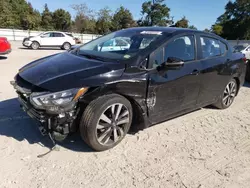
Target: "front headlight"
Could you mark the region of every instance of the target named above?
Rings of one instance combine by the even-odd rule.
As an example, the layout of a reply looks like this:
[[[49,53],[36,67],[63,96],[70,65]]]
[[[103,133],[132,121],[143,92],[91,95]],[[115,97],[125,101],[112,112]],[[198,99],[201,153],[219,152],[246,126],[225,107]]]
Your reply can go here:
[[[49,107],[50,108],[51,106],[52,110],[55,106],[60,107],[64,107],[77,101],[81,95],[82,96],[86,92],[88,88],[82,88],[80,89],[72,89],[59,92],[51,93],[35,93],[31,94],[30,98],[30,102],[35,106],[38,108],[45,109]]]

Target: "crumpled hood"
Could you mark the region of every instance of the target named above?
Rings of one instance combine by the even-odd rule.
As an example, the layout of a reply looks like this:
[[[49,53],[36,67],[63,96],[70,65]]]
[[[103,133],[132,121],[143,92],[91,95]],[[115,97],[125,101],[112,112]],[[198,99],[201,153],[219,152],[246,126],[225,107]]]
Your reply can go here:
[[[67,52],[54,55],[43,58],[30,63],[23,67],[19,71],[19,75],[21,78],[34,85],[50,91],[59,91],[72,88],[86,87],[95,86],[99,86],[107,82],[112,81],[120,77],[124,71],[125,65],[115,62],[104,62],[77,56]]]

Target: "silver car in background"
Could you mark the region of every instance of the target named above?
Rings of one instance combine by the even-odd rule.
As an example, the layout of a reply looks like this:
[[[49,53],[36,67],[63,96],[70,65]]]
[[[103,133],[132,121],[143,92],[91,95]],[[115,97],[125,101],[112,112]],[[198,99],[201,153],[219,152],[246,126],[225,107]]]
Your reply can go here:
[[[247,59],[247,65],[246,76],[246,80],[249,81],[250,81],[250,64],[249,66],[250,62],[250,44],[246,43],[242,43],[244,44],[238,44],[233,47],[234,48],[234,52],[240,52],[244,54],[246,59]]]

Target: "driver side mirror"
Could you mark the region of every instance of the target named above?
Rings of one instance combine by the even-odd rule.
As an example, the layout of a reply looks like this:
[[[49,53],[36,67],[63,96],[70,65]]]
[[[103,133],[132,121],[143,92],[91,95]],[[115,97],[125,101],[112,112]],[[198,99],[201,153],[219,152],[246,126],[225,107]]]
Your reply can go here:
[[[167,70],[178,70],[182,68],[184,64],[184,61],[181,59],[174,57],[169,57],[166,62],[165,62],[156,69],[161,70],[163,69]]]

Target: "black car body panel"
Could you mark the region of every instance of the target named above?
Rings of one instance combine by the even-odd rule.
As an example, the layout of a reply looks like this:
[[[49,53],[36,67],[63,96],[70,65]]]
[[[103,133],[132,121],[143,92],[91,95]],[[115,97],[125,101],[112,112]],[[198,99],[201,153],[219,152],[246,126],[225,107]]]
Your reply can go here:
[[[60,91],[72,88],[76,88],[86,86],[98,86],[105,83],[105,82],[112,81],[119,78],[122,74],[125,67],[124,64],[112,63],[107,62],[103,62],[74,55],[67,52],[63,52],[65,53],[58,54],[45,58],[35,61],[25,66],[19,70],[19,75],[25,80],[37,86],[45,89],[52,92]]]
[[[243,85],[244,81],[246,66],[242,59],[243,55],[233,53],[227,41],[213,34],[193,30],[172,28],[151,27],[149,28],[132,28],[127,30],[144,31],[165,31],[169,34],[159,42],[140,52],[134,57],[122,62],[115,61],[103,61],[91,59],[67,52],[46,57],[28,64],[21,69],[16,78],[21,78],[26,83],[32,85],[32,92],[36,92],[37,88],[51,92],[55,92],[73,88],[89,87],[88,92],[83,95],[79,100],[79,105],[86,107],[90,102],[103,95],[114,93],[120,94],[128,99],[133,105],[134,117],[139,122],[143,122],[141,129],[168,119],[214,103],[220,96],[228,82],[235,77],[239,87]],[[155,54],[159,52],[164,60],[164,49],[171,41],[184,36],[192,36],[194,40],[193,44],[195,48],[194,57],[191,61],[184,62],[183,66],[176,70],[165,68],[153,67]],[[224,54],[209,58],[203,58],[202,53],[202,49],[200,36],[204,36],[223,43],[227,48]]]

